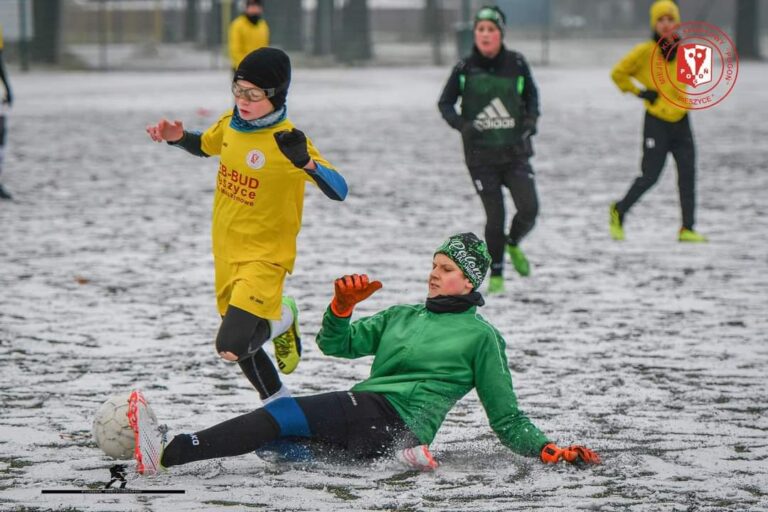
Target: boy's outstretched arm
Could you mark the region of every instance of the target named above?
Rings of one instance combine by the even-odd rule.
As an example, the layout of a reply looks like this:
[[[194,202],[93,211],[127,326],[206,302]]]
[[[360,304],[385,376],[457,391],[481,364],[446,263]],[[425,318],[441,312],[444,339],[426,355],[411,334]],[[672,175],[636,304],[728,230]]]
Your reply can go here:
[[[382,287],[382,283],[378,281],[370,281],[367,275],[352,274],[344,276],[336,280],[334,284],[335,294],[323,317],[322,329],[318,332],[316,340],[319,347],[324,354],[339,357],[352,359],[376,354],[383,331],[386,325],[387,311],[382,311],[375,315],[350,322],[353,310],[356,304],[366,299]]]
[[[295,128],[290,131],[286,130],[274,133],[274,137],[280,151],[297,167],[304,170],[311,177],[326,196],[333,200],[343,201],[348,193],[348,186],[342,175],[335,170],[312,159],[309,148],[311,144],[303,132]]]
[[[184,130],[182,121],[175,121],[171,122],[165,119],[161,119],[157,124],[147,126],[146,130],[154,142],[161,142],[166,141],[169,145],[177,146],[196,156],[205,157],[210,156],[202,150],[201,133],[197,132],[191,132]]]

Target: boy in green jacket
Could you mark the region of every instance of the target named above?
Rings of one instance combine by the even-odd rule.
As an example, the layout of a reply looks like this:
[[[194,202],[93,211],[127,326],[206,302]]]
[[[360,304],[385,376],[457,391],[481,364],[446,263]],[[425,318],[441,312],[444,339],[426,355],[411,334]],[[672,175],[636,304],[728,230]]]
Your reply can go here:
[[[339,449],[354,459],[393,455],[409,466],[426,471],[438,467],[427,448],[452,406],[475,387],[495,433],[504,445],[522,456],[539,456],[543,462],[600,463],[599,455],[583,446],[557,447],[518,409],[505,352],[505,343],[499,332],[475,311],[485,303],[478,290],[492,261],[485,243],[470,232],[449,237],[435,252],[428,281],[428,297],[424,304],[394,306],[369,317],[350,322],[354,306],[382,287],[379,281],[370,281],[366,275],[348,275],[336,280],[334,297],[324,316],[317,342],[323,354],[346,358],[374,355],[370,377],[348,391],[278,399],[259,409],[193,434],[178,434],[166,447],[153,424],[137,429],[137,458],[143,458],[145,468],[168,467],[205,459],[244,454],[283,440],[311,449],[317,446]],[[143,401],[135,409],[141,414]]]

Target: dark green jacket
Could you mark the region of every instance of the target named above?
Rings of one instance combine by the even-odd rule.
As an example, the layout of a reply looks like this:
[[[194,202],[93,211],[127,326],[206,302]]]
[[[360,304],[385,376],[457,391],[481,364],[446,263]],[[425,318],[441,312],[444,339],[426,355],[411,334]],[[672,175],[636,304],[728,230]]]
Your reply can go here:
[[[351,322],[349,318],[337,318],[329,308],[324,315],[322,328],[316,337],[323,354],[351,359],[371,355],[375,356],[369,378],[353,387],[354,391],[376,392],[385,396],[422,443],[430,444],[450,409],[474,387],[487,413],[491,427],[504,444],[518,454],[537,457],[548,439],[518,408],[505,353],[505,342],[497,330],[479,315],[474,307],[463,313],[433,313],[423,305],[397,305],[371,316]]]

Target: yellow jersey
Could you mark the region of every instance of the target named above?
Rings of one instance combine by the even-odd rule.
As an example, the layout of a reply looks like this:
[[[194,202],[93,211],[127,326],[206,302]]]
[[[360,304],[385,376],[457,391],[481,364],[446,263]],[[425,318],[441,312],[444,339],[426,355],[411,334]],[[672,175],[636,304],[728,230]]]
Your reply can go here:
[[[221,258],[231,263],[262,261],[278,265],[290,273],[293,269],[296,255],[296,239],[301,228],[305,183],[316,183],[307,172],[294,166],[280,150],[274,138],[274,132],[293,129],[294,125],[287,118],[274,125],[251,132],[240,132],[229,125],[234,112],[228,111],[201,135],[201,150],[209,155],[220,155],[213,209],[212,228],[212,247],[215,258]],[[318,164],[333,169],[317,150],[307,138],[309,157]]]
[[[229,28],[228,39],[229,50],[232,67],[235,70],[244,57],[253,51],[269,45],[270,32],[267,22],[262,18],[255,24],[251,23],[249,19],[244,15],[240,15],[232,21]]]
[[[679,103],[684,102],[684,93],[680,93],[680,89],[685,90],[685,85],[672,83],[676,76],[677,72],[675,61],[669,62],[665,60],[660,49],[656,49],[655,56],[654,51],[657,42],[651,40],[636,45],[612,70],[611,77],[621,91],[637,95],[641,90],[632,80],[638,81],[645,89],[660,92],[659,96],[653,104],[646,100],[644,101],[646,110],[653,116],[669,122],[676,122],[683,118],[688,111],[670,102],[665,98],[676,98]],[[652,73],[656,74],[655,84]]]

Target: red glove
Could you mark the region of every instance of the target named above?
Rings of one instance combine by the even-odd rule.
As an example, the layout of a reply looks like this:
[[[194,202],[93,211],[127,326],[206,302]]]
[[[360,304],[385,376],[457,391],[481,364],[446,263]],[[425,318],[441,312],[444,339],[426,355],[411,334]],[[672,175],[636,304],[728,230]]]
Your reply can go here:
[[[355,274],[353,275],[346,275],[336,280],[334,284],[335,288],[335,294],[331,302],[331,311],[338,317],[347,317],[351,316],[354,306],[358,303],[366,299],[384,285],[379,281],[375,281],[369,282],[369,277],[365,274],[361,275]]]
[[[562,460],[575,465],[594,464],[601,464],[601,459],[597,453],[583,446],[577,445],[572,445],[566,448],[561,448],[553,443],[549,443],[543,447],[540,456],[543,463],[550,464],[554,464]]]

